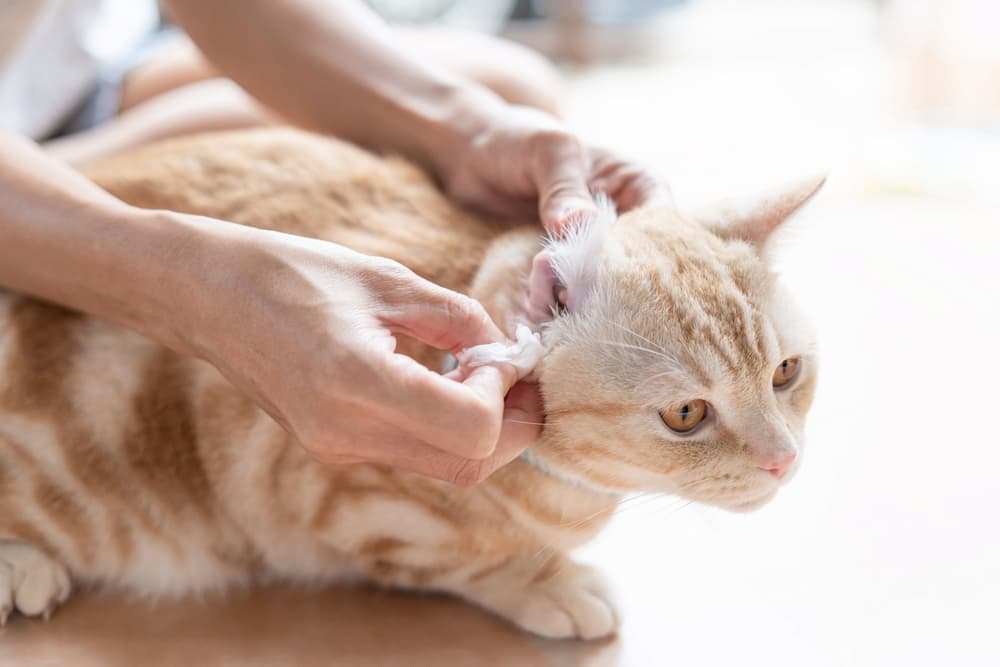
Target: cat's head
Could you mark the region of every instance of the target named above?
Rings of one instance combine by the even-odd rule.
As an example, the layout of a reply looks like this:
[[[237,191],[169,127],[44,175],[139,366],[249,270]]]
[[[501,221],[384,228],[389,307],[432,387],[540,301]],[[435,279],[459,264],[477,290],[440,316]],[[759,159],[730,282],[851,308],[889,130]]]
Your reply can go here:
[[[532,295],[536,312],[541,301],[558,312],[544,328],[543,339],[548,351],[538,375],[546,405],[547,423],[534,455],[556,473],[608,491],[663,491],[733,510],[751,510],[767,502],[797,468],[803,448],[803,428],[818,376],[814,334],[770,269],[765,248],[773,231],[818,190],[823,181],[815,178],[740,207],[721,207],[709,215],[689,216],[669,208],[638,209],[616,218],[611,208],[553,244],[536,261],[532,274]]]

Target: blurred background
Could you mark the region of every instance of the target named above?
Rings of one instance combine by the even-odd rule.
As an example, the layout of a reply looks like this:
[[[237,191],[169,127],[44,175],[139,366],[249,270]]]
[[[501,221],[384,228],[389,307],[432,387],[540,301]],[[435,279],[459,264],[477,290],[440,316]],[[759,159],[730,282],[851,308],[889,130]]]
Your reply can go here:
[[[1000,441],[995,424],[1000,328],[1000,3],[988,0],[693,0],[686,2],[549,2],[530,5],[547,19],[510,22],[502,29],[555,57],[567,78],[565,116],[585,137],[643,159],[669,181],[681,206],[695,206],[816,171],[828,171],[828,185],[796,221],[776,253],[781,272],[819,328],[822,368],[802,471],[770,506],[750,516],[731,515],[670,500],[633,502],[583,555],[608,571],[618,586],[626,617],[617,655],[608,665],[1000,665],[1000,491],[995,481],[1000,462]]]
[[[750,516],[730,515],[668,499],[627,503],[608,531],[582,554],[608,572],[619,588],[626,620],[615,655],[593,664],[652,665],[1000,665],[1000,436],[997,432],[1000,322],[1000,1],[978,0],[520,0],[501,4],[512,12],[502,22],[484,12],[479,25],[536,48],[557,62],[565,79],[564,116],[584,137],[641,159],[668,180],[681,207],[693,207],[818,171],[830,173],[827,186],[795,222],[776,253],[781,272],[819,328],[823,368],[803,468],[772,505]],[[487,2],[437,3],[442,20],[471,21],[461,11]]]
[[[727,146],[735,167],[746,158],[755,174],[807,160],[832,170],[840,180],[851,175],[851,188],[869,193],[917,193],[994,199],[1000,195],[997,142],[1000,123],[1000,4],[993,0],[372,0],[368,3],[392,21],[442,24],[493,32],[536,49],[558,63],[568,82],[566,113],[571,123],[592,139],[649,160],[683,192],[701,189],[683,177],[693,158]]]
[[[1000,438],[997,434],[1000,320],[1000,2],[993,0],[373,0],[369,3],[393,22],[445,24],[496,33],[534,47],[555,61],[563,78],[562,113],[584,138],[639,158],[668,180],[681,207],[691,207],[820,171],[829,172],[828,185],[798,218],[775,254],[781,272],[820,330],[822,367],[802,470],[771,505],[751,515],[731,515],[669,499],[628,500],[607,530],[580,555],[605,571],[618,589],[625,620],[620,638],[596,644],[537,641],[458,601],[382,593],[269,591],[245,597],[150,607],[108,596],[75,599],[46,626],[24,624],[0,639],[0,664],[136,664],[243,664],[349,665],[623,665],[1000,666]]]

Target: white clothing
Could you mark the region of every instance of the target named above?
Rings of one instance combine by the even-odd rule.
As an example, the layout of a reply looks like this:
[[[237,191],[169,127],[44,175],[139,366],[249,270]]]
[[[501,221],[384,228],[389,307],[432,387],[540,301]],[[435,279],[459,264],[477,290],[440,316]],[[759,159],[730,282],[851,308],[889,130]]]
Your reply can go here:
[[[157,27],[158,15],[155,0],[1,0],[0,5],[0,127],[37,139],[47,137],[61,126],[95,86],[102,67],[124,60]]]

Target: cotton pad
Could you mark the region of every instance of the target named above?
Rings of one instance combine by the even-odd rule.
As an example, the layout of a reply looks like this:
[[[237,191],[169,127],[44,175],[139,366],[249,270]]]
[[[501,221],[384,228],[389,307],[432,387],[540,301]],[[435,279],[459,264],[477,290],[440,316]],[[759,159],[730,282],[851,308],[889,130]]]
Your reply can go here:
[[[539,334],[532,332],[526,325],[519,325],[515,332],[516,341],[510,344],[498,343],[491,343],[470,347],[458,353],[457,358],[460,366],[467,368],[475,368],[490,364],[506,363],[514,366],[517,370],[519,379],[523,378],[530,374],[543,356],[544,350]]]

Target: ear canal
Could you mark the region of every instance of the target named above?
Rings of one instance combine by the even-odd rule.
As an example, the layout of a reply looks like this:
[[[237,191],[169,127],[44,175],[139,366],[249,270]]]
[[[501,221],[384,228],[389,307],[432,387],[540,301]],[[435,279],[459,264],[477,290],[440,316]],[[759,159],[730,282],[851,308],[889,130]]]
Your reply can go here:
[[[544,250],[534,257],[528,283],[529,289],[527,315],[530,324],[537,326],[551,319],[553,310],[556,306],[556,292],[559,287],[558,279],[552,264],[552,251]]]
[[[617,216],[613,203],[605,196],[597,195],[597,215],[577,221],[564,231],[561,237],[548,239],[544,249],[534,259],[529,279],[528,318],[533,325],[539,325],[551,320],[554,314],[580,312],[595,290],[601,257]]]
[[[826,181],[826,176],[822,175],[799,181],[775,190],[763,196],[747,201],[726,202],[697,216],[699,220],[721,238],[747,241],[759,249],[765,245],[772,232],[814,196]]]

